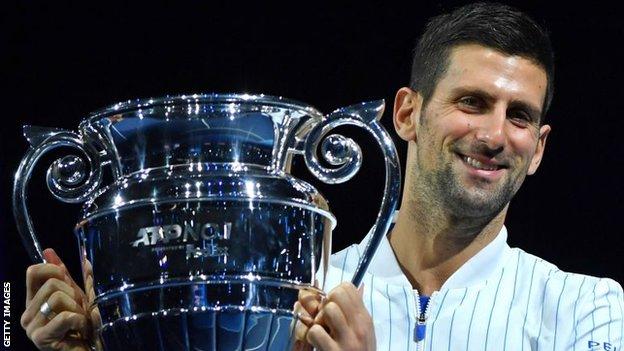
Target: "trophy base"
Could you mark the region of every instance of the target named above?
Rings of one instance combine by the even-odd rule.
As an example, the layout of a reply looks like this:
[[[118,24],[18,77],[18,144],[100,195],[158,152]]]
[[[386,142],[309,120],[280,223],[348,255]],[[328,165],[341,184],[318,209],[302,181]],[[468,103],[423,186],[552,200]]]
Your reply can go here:
[[[266,311],[257,311],[233,307],[208,309],[204,308],[197,311],[173,310],[122,319],[103,327],[100,331],[101,338],[107,351],[157,350],[162,351],[210,351],[223,350],[232,351],[236,350],[245,351],[280,351],[292,349],[294,340],[294,328],[297,317],[293,312],[276,310]]]

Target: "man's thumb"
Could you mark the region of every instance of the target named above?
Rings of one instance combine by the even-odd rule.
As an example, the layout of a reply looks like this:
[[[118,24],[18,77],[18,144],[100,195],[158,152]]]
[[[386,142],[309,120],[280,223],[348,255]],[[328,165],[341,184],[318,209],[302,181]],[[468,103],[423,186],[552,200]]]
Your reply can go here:
[[[49,263],[54,264],[59,266],[63,265],[63,262],[53,249],[49,248],[48,248],[43,251],[43,256],[45,260]]]

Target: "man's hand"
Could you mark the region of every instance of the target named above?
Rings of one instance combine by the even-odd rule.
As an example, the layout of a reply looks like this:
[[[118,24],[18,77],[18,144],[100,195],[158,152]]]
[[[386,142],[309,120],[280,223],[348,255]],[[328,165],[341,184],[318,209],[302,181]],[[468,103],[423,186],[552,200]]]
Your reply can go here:
[[[47,249],[43,253],[47,263],[33,265],[28,268],[26,275],[27,296],[26,301],[26,309],[21,318],[21,324],[27,335],[31,339],[38,349],[48,351],[85,351],[90,350],[85,338],[90,336],[90,327],[85,304],[86,299],[83,291],[70,276],[64,264],[52,249]],[[41,306],[47,303],[51,311],[47,316],[40,311]]]
[[[315,292],[304,290],[300,290],[299,293],[298,300],[295,304],[294,311],[299,314],[299,318],[296,324],[295,329],[296,342],[295,344],[294,351],[312,351],[312,346],[306,342],[306,337],[309,329],[314,323],[314,319],[316,316],[321,303],[321,296]]]
[[[363,304],[362,295],[363,290],[356,289],[351,283],[345,282],[333,289],[322,302],[319,296],[311,292],[301,291],[299,295],[299,300],[295,306],[295,311],[300,313],[300,320],[297,324],[295,331],[297,340],[295,350],[310,350],[312,346],[321,351],[371,351],[375,350],[376,343],[372,318]]]

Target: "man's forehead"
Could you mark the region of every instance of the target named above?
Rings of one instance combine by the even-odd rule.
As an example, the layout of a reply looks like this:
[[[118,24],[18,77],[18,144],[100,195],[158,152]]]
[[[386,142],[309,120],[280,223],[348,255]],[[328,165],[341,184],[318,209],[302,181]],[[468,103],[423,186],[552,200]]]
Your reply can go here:
[[[477,44],[461,44],[451,48],[448,59],[448,69],[455,69],[455,73],[464,72],[470,68],[475,69],[474,64],[480,64],[489,63],[498,67],[499,69],[508,71],[521,67],[541,72],[546,78],[546,72],[544,68],[529,58],[519,55],[511,55],[503,52],[497,49]]]
[[[447,70],[439,83],[454,85],[477,85],[484,89],[490,89],[506,93],[522,94],[524,98],[529,99],[541,106],[546,93],[547,76],[545,71],[542,67],[531,60],[522,56],[505,54],[495,49],[475,44],[465,44],[454,47],[450,52]]]

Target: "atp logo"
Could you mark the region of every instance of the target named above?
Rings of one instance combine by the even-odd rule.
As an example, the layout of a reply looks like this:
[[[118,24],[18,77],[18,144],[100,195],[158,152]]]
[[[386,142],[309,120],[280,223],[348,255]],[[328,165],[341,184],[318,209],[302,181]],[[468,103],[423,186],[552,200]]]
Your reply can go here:
[[[220,224],[218,223],[206,223],[202,225],[198,224],[194,226],[185,221],[183,225],[175,224],[171,224],[141,228],[138,232],[135,240],[130,243],[131,247],[150,246],[154,246],[160,244],[179,244],[189,242],[196,242],[200,240],[208,241],[219,240],[229,240],[232,229],[232,223],[228,222]]]
[[[616,351],[621,350],[612,344],[608,342],[602,342],[602,343],[595,341],[588,341],[588,351]]]

